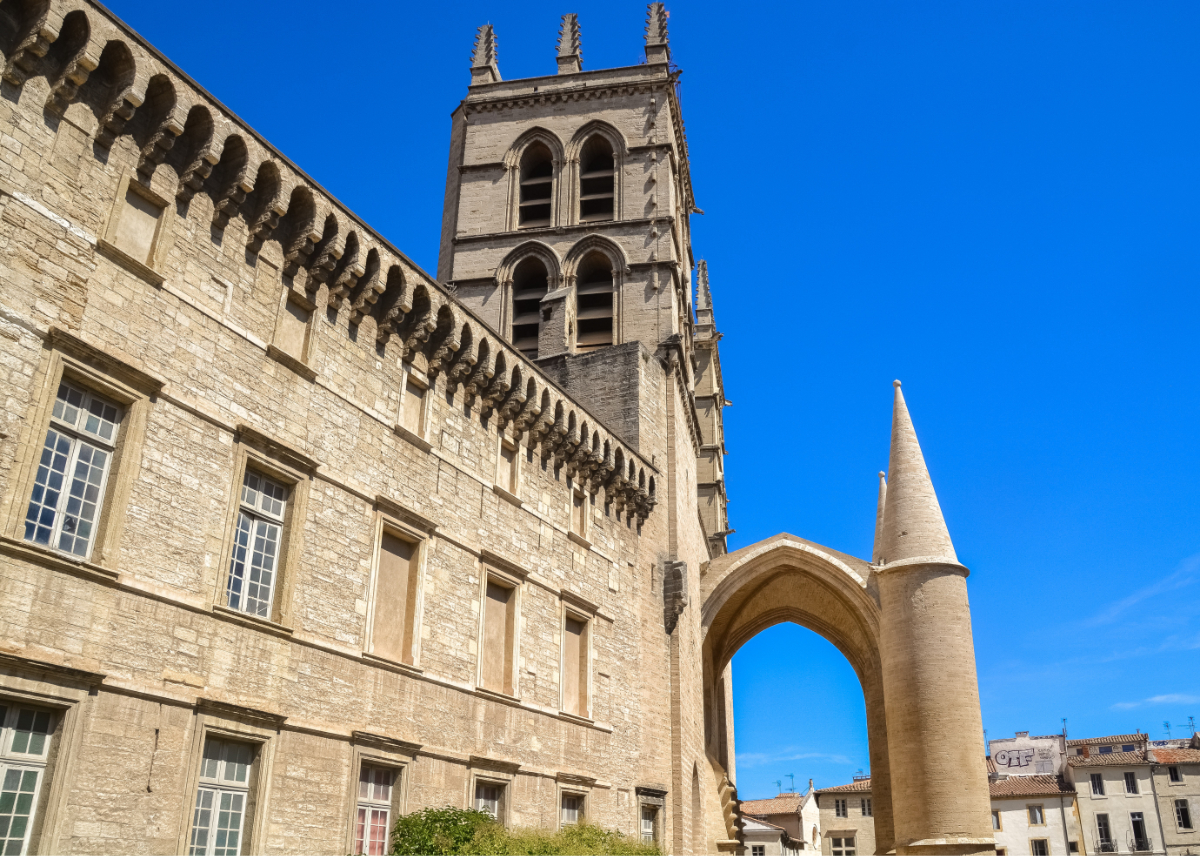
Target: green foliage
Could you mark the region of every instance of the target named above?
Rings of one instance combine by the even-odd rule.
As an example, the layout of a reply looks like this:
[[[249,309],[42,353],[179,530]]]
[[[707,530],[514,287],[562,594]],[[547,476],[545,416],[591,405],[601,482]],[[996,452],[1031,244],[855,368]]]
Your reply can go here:
[[[391,853],[397,856],[416,856],[421,853],[436,856],[550,856],[583,856],[587,854],[612,854],[616,856],[659,856],[658,846],[643,843],[638,839],[586,823],[567,827],[557,831],[531,828],[507,829],[493,821],[490,815],[481,811],[448,807],[439,809],[428,809],[398,818],[393,831]]]

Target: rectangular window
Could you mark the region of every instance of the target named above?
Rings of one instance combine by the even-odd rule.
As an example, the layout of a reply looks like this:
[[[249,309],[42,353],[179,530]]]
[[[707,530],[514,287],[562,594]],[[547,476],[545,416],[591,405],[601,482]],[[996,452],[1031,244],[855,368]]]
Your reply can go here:
[[[563,711],[585,718],[588,714],[588,622],[569,614],[565,617],[563,640]]]
[[[476,783],[475,796],[475,809],[489,813],[494,818],[500,820],[505,787],[501,783],[481,782]]]
[[[997,847],[996,850],[997,856],[1006,856],[1007,853],[1006,848],[1001,847]]]
[[[751,856],[765,856],[765,845],[751,845]]]
[[[515,611],[516,593],[514,588],[506,586],[489,577],[486,584],[483,640],[481,645],[482,663],[482,684],[487,689],[511,695],[513,691],[512,678],[513,654],[515,631]]]
[[[304,361],[306,354],[306,346],[311,312],[294,300],[285,297],[274,335],[274,344],[279,350],[300,361]]]
[[[1048,839],[1030,839],[1030,850],[1031,856],[1049,856]]]
[[[360,773],[357,803],[357,810],[354,853],[369,856],[384,856],[387,852],[395,774],[393,770],[363,764]]]
[[[158,228],[164,209],[141,194],[135,191],[132,185],[127,189],[124,204],[120,209],[116,225],[113,243],[137,261],[147,265],[151,264]]]
[[[1124,778],[1125,792],[1128,794],[1139,794],[1136,776],[1135,772],[1124,772]]]
[[[1099,754],[1112,754],[1113,750],[1113,746],[1099,746]]]
[[[855,839],[852,837],[848,838],[832,838],[832,848],[833,856],[855,856]]]
[[[1169,783],[1180,783],[1182,779],[1179,768],[1176,766],[1170,766],[1168,769]]]
[[[117,405],[63,380],[59,386],[36,475],[25,521],[24,539],[86,559],[90,556],[116,442],[122,411]]]
[[[580,491],[572,491],[571,531],[582,538],[586,537],[586,530],[587,498],[585,494]]]
[[[1029,825],[1045,825],[1043,806],[1036,804],[1027,806]]]
[[[415,436],[423,437],[424,415],[426,389],[410,376],[406,374],[403,385],[401,408],[401,426]]]
[[[561,823],[564,825],[574,825],[584,820],[584,796],[579,794],[562,793],[561,802]]]
[[[412,663],[419,575],[419,544],[386,530],[382,530],[378,558],[378,570],[372,628],[372,654],[398,662]]]
[[[863,798],[861,801],[861,810],[862,816],[867,817],[873,816],[872,802],[870,798]]]
[[[1079,851],[1079,846],[1078,841],[1072,840],[1068,842],[1068,854],[1077,854]]]
[[[1090,782],[1092,794],[1095,796],[1103,796],[1105,793],[1102,774],[1096,773],[1092,773],[1090,776]]]
[[[208,738],[205,742],[195,805],[189,851],[190,856],[240,856],[243,850],[245,817],[250,796],[251,770],[255,753],[253,745]]]
[[[1150,850],[1150,845],[1142,812],[1132,812],[1130,816],[1132,831],[1132,849],[1136,852],[1144,852]]]
[[[657,822],[658,810],[657,806],[642,804],[640,812],[640,832],[643,843],[654,843],[657,839]]]
[[[991,814],[992,818],[992,828],[995,830],[1002,830],[1001,821],[1001,812],[998,810],[992,810]]]
[[[227,605],[232,609],[269,619],[277,577],[288,491],[285,486],[248,468],[244,474],[227,584]]]
[[[1101,845],[1111,844],[1112,840],[1108,814],[1097,814],[1096,818],[1097,828],[1097,839]]]
[[[835,816],[839,818],[844,818],[848,817],[848,805],[846,799],[835,799]]]
[[[518,494],[518,477],[519,457],[518,446],[503,439],[500,445],[500,449],[496,480],[496,484],[514,496]]]
[[[1135,746],[1131,744],[1126,744],[1122,746],[1122,752],[1131,752],[1135,751]]]
[[[0,854],[23,854],[27,852],[38,800],[44,781],[52,736],[53,714],[46,710],[0,703]]]
[[[1187,799],[1176,799],[1174,803],[1176,821],[1178,829],[1189,830],[1193,829],[1190,813],[1189,804]]]

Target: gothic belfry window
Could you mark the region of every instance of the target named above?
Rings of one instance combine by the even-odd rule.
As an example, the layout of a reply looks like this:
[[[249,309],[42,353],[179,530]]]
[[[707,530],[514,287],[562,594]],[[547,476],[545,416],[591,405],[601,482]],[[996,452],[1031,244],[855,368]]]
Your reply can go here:
[[[612,145],[601,135],[595,134],[583,146],[580,157],[580,222],[613,220],[615,207],[615,165]]]
[[[593,252],[584,258],[579,268],[576,291],[577,297],[577,352],[585,352],[613,344],[613,267],[611,261],[601,253]]]
[[[551,225],[553,186],[553,160],[549,149],[541,143],[534,143],[525,151],[520,164],[518,226],[523,228]]]
[[[545,266],[539,259],[531,257],[523,260],[516,267],[513,277],[513,303],[512,344],[528,358],[536,359],[538,355],[538,348],[541,312],[541,299],[548,293],[548,274]]]

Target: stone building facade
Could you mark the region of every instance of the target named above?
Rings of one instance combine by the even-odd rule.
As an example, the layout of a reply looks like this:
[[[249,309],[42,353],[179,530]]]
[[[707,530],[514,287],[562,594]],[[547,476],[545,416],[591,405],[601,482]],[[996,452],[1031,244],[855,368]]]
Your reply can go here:
[[[688,218],[696,209],[663,4],[649,5],[643,65],[585,72],[576,17],[564,16],[553,76],[502,81],[491,26],[479,29],[467,94],[453,115],[437,279],[355,216],[103,7],[88,0],[0,1],[0,536],[0,778],[4,852],[160,853],[378,852],[396,815],[428,806],[480,806],[507,824],[552,827],[586,818],[687,853],[741,850],[728,658],[754,631],[795,619],[832,637],[859,670],[867,697],[880,850],[931,855],[990,852],[985,777],[950,777],[959,759],[983,752],[965,584],[897,381],[889,493],[880,501],[877,552],[870,563],[785,535],[728,555],[721,412],[725,402],[708,269],[692,255]],[[922,776],[892,788],[887,759],[925,758]]]

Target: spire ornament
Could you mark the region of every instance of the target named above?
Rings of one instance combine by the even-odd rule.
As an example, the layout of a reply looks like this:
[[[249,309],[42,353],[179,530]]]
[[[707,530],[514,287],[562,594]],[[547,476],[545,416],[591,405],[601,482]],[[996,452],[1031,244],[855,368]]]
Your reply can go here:
[[[879,483],[875,531],[872,560],[872,564],[882,564],[882,547],[887,489],[886,472],[879,471]]]
[[[577,14],[571,13],[563,15],[559,33],[557,60],[558,68],[558,74],[568,74],[581,72],[582,68],[581,35]]]
[[[490,23],[479,27],[475,40],[471,68],[471,84],[498,82],[502,79],[498,68],[497,51],[497,41],[493,27]]]
[[[670,58],[667,23],[669,15],[662,2],[653,2],[648,5],[647,18],[645,33],[645,51],[648,63],[669,62]]]

